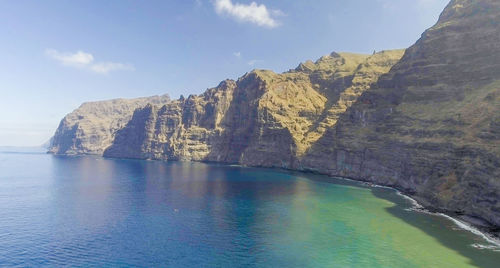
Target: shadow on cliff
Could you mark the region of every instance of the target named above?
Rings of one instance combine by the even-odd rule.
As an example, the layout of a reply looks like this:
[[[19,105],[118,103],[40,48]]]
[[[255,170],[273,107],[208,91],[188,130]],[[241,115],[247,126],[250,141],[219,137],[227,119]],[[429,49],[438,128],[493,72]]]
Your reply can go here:
[[[260,166],[264,165],[269,166],[282,167],[283,165],[281,160],[285,157],[288,164],[293,161],[294,151],[296,146],[291,134],[286,128],[273,128],[273,124],[277,124],[267,112],[267,110],[259,107],[259,101],[266,92],[267,89],[266,82],[262,80],[256,72],[250,72],[237,81],[237,85],[233,93],[233,97],[228,108],[221,121],[220,125],[223,131],[214,138],[211,150],[204,160],[208,162],[233,163]],[[265,163],[272,163],[270,166]]]
[[[328,117],[331,109],[339,102],[342,92],[346,89],[352,86],[352,81],[355,75],[348,75],[350,76],[342,77],[337,79],[329,80],[324,80],[316,78],[312,75],[311,80],[312,84],[317,84],[324,89],[319,91],[328,99],[324,107],[322,112],[319,116],[308,129],[306,135],[317,130],[320,126]]]
[[[258,100],[264,93],[255,74],[250,73],[246,75],[238,81],[229,107],[222,119],[220,124],[224,130],[215,138],[216,140],[212,147],[211,151],[205,159],[207,161],[214,161],[228,163],[238,163],[243,153],[250,143],[252,133],[255,133],[256,124],[255,120],[258,116]]]

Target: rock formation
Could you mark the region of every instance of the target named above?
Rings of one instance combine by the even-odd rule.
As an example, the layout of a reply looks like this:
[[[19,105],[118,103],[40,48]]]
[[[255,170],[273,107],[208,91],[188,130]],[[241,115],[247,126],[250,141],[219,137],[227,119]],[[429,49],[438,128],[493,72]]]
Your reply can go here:
[[[159,97],[123,103],[105,102],[84,105],[63,119],[54,137],[51,152],[62,154],[102,154],[109,157],[172,160],[212,161],[256,166],[277,167],[313,171],[334,176],[343,176],[395,187],[413,196],[428,207],[463,216],[466,220],[497,228],[500,224],[500,0],[452,0],[441,15],[437,24],[425,32],[417,43],[406,50],[385,51],[370,55],[333,53],[314,62],[310,61],[300,64],[297,68],[281,74],[263,70],[254,70],[235,81],[227,80],[201,94],[170,101]]]
[[[381,52],[371,56],[346,53],[333,53],[314,62],[306,62],[295,69],[282,74],[261,70],[255,70],[243,76],[237,81],[228,80],[198,96],[192,95],[185,99],[175,100],[163,106],[149,105],[136,111],[127,126],[117,132],[114,144],[105,151],[104,156],[150,159],[212,161],[283,167],[288,167],[324,134],[326,130],[334,125],[340,115],[382,74],[387,72],[401,58],[403,50]]]
[[[500,23],[500,0],[453,0],[446,8],[436,25],[425,32],[417,43],[408,49],[401,60],[369,90],[365,92],[349,110],[343,114],[335,127],[330,129],[308,151],[300,163],[304,167],[333,175],[345,176],[392,186],[411,194],[426,206],[462,215],[468,219],[479,218],[495,226],[500,226]]]
[[[83,103],[80,107],[63,118],[54,136],[50,142],[49,152],[56,154],[65,154],[69,155],[80,154],[102,154],[106,148],[112,144],[115,132],[123,127],[130,119],[135,109],[142,107],[149,103],[158,104],[166,103],[170,99],[167,95],[133,99],[117,99],[113,100]]]

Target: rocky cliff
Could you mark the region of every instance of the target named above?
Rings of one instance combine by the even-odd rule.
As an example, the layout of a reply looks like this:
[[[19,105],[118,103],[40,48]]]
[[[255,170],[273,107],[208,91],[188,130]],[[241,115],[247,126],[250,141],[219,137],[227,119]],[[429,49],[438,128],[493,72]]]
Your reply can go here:
[[[382,76],[375,85],[365,92],[351,108],[341,116],[335,127],[328,130],[302,158],[301,165],[307,168],[334,175],[346,176],[392,186],[411,194],[426,206],[461,215],[470,221],[482,220],[496,227],[500,226],[500,26],[500,0],[453,0],[446,8],[436,25],[425,32],[417,43],[408,49],[400,62],[396,64],[388,74]]]
[[[296,69],[280,74],[269,71],[255,70],[245,75],[236,81],[228,80],[198,96],[192,95],[185,99],[175,100],[163,106],[149,105],[136,111],[127,126],[117,132],[115,142],[105,151],[104,156],[115,157],[208,161],[282,167],[289,167],[330,128],[334,126],[340,115],[382,74],[387,72],[401,58],[403,50],[379,52],[373,55],[362,55],[346,53],[335,53],[325,56],[314,62],[310,61],[299,65]]]
[[[167,95],[142,98],[132,99],[117,99],[113,100],[83,103],[80,107],[63,118],[54,136],[50,141],[49,152],[56,154],[102,154],[106,148],[110,146],[114,139],[115,132],[127,124],[136,108],[143,107],[149,103],[158,104],[167,103],[170,99]]]
[[[333,53],[314,62],[309,61],[286,73],[278,74],[270,71],[254,70],[236,81],[228,80],[202,94],[165,102],[146,100],[128,107],[118,121],[112,108],[103,113],[97,108],[72,113],[64,119],[56,133],[51,151],[57,153],[101,153],[105,156],[148,159],[209,161],[313,171],[336,176],[343,176],[395,187],[413,196],[428,207],[459,215],[472,222],[495,228],[500,226],[500,95],[500,2],[495,0],[453,0],[445,9],[436,25],[425,32],[417,43],[405,51],[386,51],[368,55]]]

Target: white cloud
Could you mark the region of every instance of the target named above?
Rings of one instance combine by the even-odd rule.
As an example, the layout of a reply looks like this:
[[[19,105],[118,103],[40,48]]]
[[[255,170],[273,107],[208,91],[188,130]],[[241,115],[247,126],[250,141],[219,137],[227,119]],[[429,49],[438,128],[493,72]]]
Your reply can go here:
[[[249,5],[237,3],[233,4],[232,0],[215,0],[214,4],[217,14],[221,15],[226,14],[240,21],[253,23],[259,26],[267,27],[272,28],[279,26],[279,22],[274,19],[271,15],[278,16],[283,15],[283,12],[279,10],[268,10],[264,4],[258,4],[252,1]]]
[[[82,51],[78,51],[75,53],[63,53],[56,51],[58,50],[50,49],[46,49],[46,54],[52,58],[60,62],[65,65],[86,65],[91,63],[94,59],[93,55],[89,53],[86,53]]]
[[[234,52],[233,55],[238,58],[241,58],[241,52]]]
[[[68,66],[89,70],[94,72],[102,74],[106,74],[112,71],[125,70],[134,70],[133,65],[129,64],[110,62],[94,62],[94,57],[92,54],[81,51],[77,51],[76,53],[60,52],[54,49],[46,49],[45,54],[51,58],[59,62],[63,65]]]

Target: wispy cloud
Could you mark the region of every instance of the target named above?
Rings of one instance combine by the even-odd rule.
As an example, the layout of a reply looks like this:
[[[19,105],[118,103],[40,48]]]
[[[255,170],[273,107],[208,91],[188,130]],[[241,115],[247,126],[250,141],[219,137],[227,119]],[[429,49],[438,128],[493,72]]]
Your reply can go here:
[[[46,55],[58,61],[64,65],[73,66],[77,66],[90,64],[94,59],[93,55],[89,53],[86,53],[82,51],[78,51],[75,53],[61,53],[56,50],[52,49],[47,49],[46,51]]]
[[[45,54],[49,57],[59,62],[63,65],[92,71],[93,72],[102,74],[106,74],[113,71],[126,70],[134,70],[134,66],[130,64],[111,62],[95,62],[92,54],[82,51],[78,51],[74,53],[66,52],[60,52],[54,49],[46,49]]]
[[[237,58],[241,58],[242,57],[241,52],[234,52],[233,55]]]
[[[247,65],[253,66],[260,62],[262,62],[262,60],[252,59],[254,60],[251,60],[247,62],[249,64]]]
[[[252,2],[249,4],[245,4],[233,3],[232,0],[215,0],[214,5],[217,14],[222,15],[228,15],[239,21],[253,23],[259,26],[265,27],[272,28],[279,26],[279,22],[271,16],[281,16],[285,14],[279,10],[270,10],[263,4],[257,4],[256,2]]]

